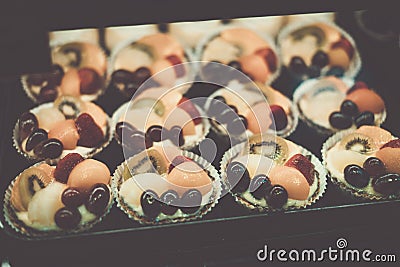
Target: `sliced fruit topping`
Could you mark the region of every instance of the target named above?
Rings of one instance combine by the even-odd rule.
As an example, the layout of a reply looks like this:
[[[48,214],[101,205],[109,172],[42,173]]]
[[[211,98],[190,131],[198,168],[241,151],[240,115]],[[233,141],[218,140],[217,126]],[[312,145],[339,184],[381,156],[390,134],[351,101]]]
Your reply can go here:
[[[77,165],[85,159],[79,154],[77,153],[69,153],[58,162],[54,172],[54,176],[56,180],[62,183],[67,183],[69,175],[76,165]]]
[[[254,197],[255,198],[260,200],[261,199],[266,198],[266,197],[268,193],[271,188],[271,183],[268,177],[264,174],[260,174],[252,178],[249,186],[249,190]]]
[[[215,118],[218,123],[224,124],[228,123],[232,121],[236,118],[238,117],[237,110],[233,105],[232,108],[229,106],[220,113],[221,114],[216,114]],[[249,122],[248,116],[247,119]]]
[[[82,113],[87,113],[92,116],[97,125],[101,127],[106,126],[107,122],[107,115],[101,107],[92,102],[85,102],[84,108],[82,111]]]
[[[259,81],[263,83],[267,82],[268,77],[270,76],[272,71],[270,71],[263,57],[257,54],[250,54],[248,55],[242,56],[239,60],[241,64],[242,70],[243,72],[249,76],[252,80]]]
[[[63,145],[64,149],[71,150],[76,148],[79,138],[78,130],[77,129],[74,120],[70,119],[68,120],[62,121],[58,123],[51,129],[50,130],[48,134],[48,138],[54,138],[60,140]]]
[[[82,68],[78,70],[78,74],[80,79],[80,93],[83,94],[95,94],[102,86],[102,80],[99,74],[94,69],[88,68]]]
[[[63,149],[63,145],[60,140],[52,138],[46,140],[42,142],[33,149],[35,155],[40,158],[44,158],[55,159],[61,156]]]
[[[380,147],[384,144],[392,140],[393,139],[392,134],[388,131],[382,128],[375,126],[369,126],[365,125],[367,126],[362,126],[358,129],[355,131],[358,133],[363,134],[372,138],[375,143],[378,147]]]
[[[353,57],[354,53],[354,48],[352,44],[351,44],[349,40],[343,37],[338,41],[336,42],[331,45],[331,49],[339,49],[339,48],[344,50],[347,54],[350,59]]]
[[[183,130],[178,126],[173,126],[169,131],[168,136],[169,134],[169,138],[172,142],[174,144],[177,146],[181,146],[184,145],[185,142],[183,134]]]
[[[368,157],[367,155],[363,154],[350,150],[346,150],[338,149],[340,150],[328,151],[329,163],[330,161],[333,167],[333,168],[337,170],[338,172],[343,173],[346,166],[350,164],[355,164],[361,166],[362,166],[365,161]]]
[[[184,65],[182,65],[182,61],[178,56],[174,55],[169,55],[171,56],[167,56],[166,59],[167,60],[174,66],[175,74],[177,78],[180,78],[184,76],[186,71]]]
[[[49,107],[51,108],[45,108],[41,109],[35,114],[37,118],[38,122],[38,127],[39,127],[48,131],[57,123],[65,120],[65,117],[62,112],[60,112],[57,108],[53,107]]]
[[[61,199],[64,205],[68,207],[78,207],[83,204],[85,199],[85,195],[80,192],[79,189],[70,187],[66,189],[62,192]]]
[[[301,172],[294,168],[286,166],[277,166],[272,168],[269,175],[270,180],[272,185],[280,185],[286,189],[289,198],[297,200],[306,200],[308,197],[310,191],[310,187],[307,180]]]
[[[259,103],[252,107],[246,115],[247,120],[249,125],[248,124],[248,129],[253,133],[255,134],[264,133],[269,129],[272,124],[272,119],[270,115],[272,115],[267,112],[269,108],[269,107],[268,103],[264,102]],[[227,118],[222,121],[229,121],[236,116],[238,116],[232,110],[231,112],[233,116]],[[230,109],[225,109],[227,110],[223,112],[230,111]],[[221,113],[221,121],[222,119],[222,115],[225,113]]]
[[[164,116],[165,112],[166,112],[166,108],[164,104],[162,102],[152,98],[143,97],[143,98],[138,99],[134,99],[134,101],[132,105],[131,104],[130,109],[134,109],[151,108],[154,113],[161,117]]]
[[[80,95],[80,78],[77,70],[73,68],[67,71],[63,77],[61,82],[60,89],[61,94],[66,96],[79,97]]]
[[[178,209],[180,204],[180,200],[179,196],[177,192],[173,190],[169,190],[165,192],[160,196],[161,208],[161,212],[165,214],[166,215],[171,215],[175,214]]]
[[[89,192],[94,185],[99,183],[104,184],[108,184],[110,180],[110,172],[107,166],[103,163],[97,160],[91,159],[85,159],[74,167],[70,173],[67,183],[68,186],[79,189],[82,193]]]
[[[54,219],[56,225],[62,229],[68,230],[76,228],[79,224],[81,220],[82,217],[80,213],[77,208],[69,207],[63,207],[56,212]]]
[[[52,178],[47,175],[44,171],[36,167],[30,167],[24,171],[18,176],[17,180],[14,185],[11,195],[11,202],[14,208],[18,211],[25,211],[28,209],[28,205],[32,198],[35,193],[40,190],[44,188],[51,182]]]
[[[269,69],[272,73],[276,71],[278,67],[278,59],[276,55],[272,49],[270,48],[264,48],[256,51],[255,54],[262,56],[268,66]]]
[[[180,155],[179,155],[175,157],[170,164],[168,168],[168,173],[170,173],[174,168],[180,164],[184,163],[185,162],[191,161],[192,160],[184,156]]]
[[[346,100],[344,101],[343,101],[340,108],[340,112],[345,115],[352,117],[358,116],[359,112],[358,108],[356,104],[350,100]]]
[[[250,144],[250,152],[255,154],[259,154],[265,156],[274,160],[277,164],[281,164],[288,158],[289,148],[285,140],[281,137],[267,134],[251,136],[249,140]]]
[[[385,109],[385,105],[383,100],[378,94],[373,91],[369,89],[359,88],[361,89],[356,90],[352,92],[347,95],[346,99],[353,101],[358,107],[360,112],[369,111],[376,114],[381,112]]]
[[[29,152],[42,142],[48,139],[48,135],[46,131],[43,129],[42,129],[39,128],[32,131],[27,140],[25,150]]]
[[[304,175],[307,180],[308,184],[311,185],[313,184],[315,176],[315,172],[313,163],[310,160],[310,159],[305,156],[301,154],[297,154],[293,156],[285,163],[285,166],[296,168],[298,170]]]
[[[167,165],[166,159],[165,159],[163,154],[161,154],[158,150],[151,148],[146,151],[148,157],[151,162],[152,165],[155,169],[157,173],[161,175],[162,174],[167,173],[169,167]]]
[[[240,156],[235,159],[236,162],[239,162],[246,166],[247,170],[249,174],[249,177],[254,177],[261,174],[265,174],[269,173],[270,169],[277,164],[271,159],[262,155],[256,154],[245,154],[247,155]]]
[[[288,193],[286,189],[283,186],[279,185],[275,185],[273,186],[272,186],[266,196],[266,200],[268,205],[273,208],[275,209],[279,209],[281,208],[287,203],[288,199]]]
[[[162,139],[163,131],[163,127],[159,125],[154,125],[150,127],[149,127],[146,132],[146,136],[147,134],[153,142],[160,142]]]
[[[366,83],[361,81],[356,81],[358,82],[355,82],[353,86],[347,91],[347,94],[349,94],[355,91],[355,90],[362,89],[368,89],[368,87]]]
[[[400,149],[398,148],[385,147],[376,152],[376,157],[380,159],[384,164],[386,168],[389,173],[395,173],[400,174],[400,160],[399,162],[400,156]]]
[[[342,138],[340,142],[340,146],[346,150],[351,150],[360,153],[365,154],[369,154],[377,150],[377,148],[373,139],[366,135],[359,133],[356,132],[348,135]]]
[[[329,64],[329,58],[327,54],[323,51],[319,50],[314,55],[311,60],[312,64],[312,65],[319,66],[317,67],[322,68]]]
[[[227,130],[229,134],[236,135],[240,135],[244,133],[245,133],[246,129],[247,129],[248,125],[247,119],[243,116],[242,115],[238,115],[237,117],[227,124]]]
[[[196,107],[191,100],[185,97],[182,97],[178,104],[178,107],[184,110],[190,115],[193,120],[194,124],[197,125],[201,123],[202,121],[202,119],[200,113]]]
[[[375,177],[382,175],[386,173],[386,169],[384,163],[379,159],[375,157],[370,157],[363,163],[363,167],[364,169],[370,176]]]
[[[164,121],[164,125],[163,126],[167,129],[173,129],[171,128],[178,125],[181,129],[182,127],[182,132],[184,136],[191,135],[195,135],[196,133],[195,125],[190,115],[184,110],[180,108],[175,108],[168,113]]]
[[[400,175],[395,173],[388,173],[390,174],[385,174],[377,178],[373,183],[373,187],[375,191],[384,195],[388,195],[397,194],[400,192]]]
[[[186,214],[192,214],[199,210],[202,200],[202,195],[200,191],[196,189],[190,189],[183,194],[181,199],[180,202],[182,212]]]
[[[233,162],[229,163],[227,167],[227,178],[230,186],[230,190],[234,193],[241,194],[239,193],[243,193],[248,189],[250,182],[250,176],[248,171],[246,168],[246,166],[239,162]]]
[[[124,121],[123,121],[116,123],[115,132],[115,136],[118,142],[122,144],[123,143],[123,139],[128,137],[132,135],[135,130],[136,132],[136,128],[128,122]]]
[[[105,211],[108,206],[110,199],[111,196],[109,187],[105,184],[101,183],[96,183],[98,184],[93,185],[91,189],[89,191],[89,197],[86,203],[85,204],[86,209],[90,212],[98,216],[102,215]]]
[[[272,119],[274,120],[275,124],[276,131],[280,131],[286,128],[288,124],[288,119],[284,109],[280,106],[278,105],[271,105],[270,107]]]
[[[386,147],[395,148],[400,148],[400,139],[395,139],[393,140],[392,140],[388,142],[381,147],[381,149]]]
[[[299,75],[303,75],[307,73],[308,69],[308,68],[305,63],[303,59],[302,58],[298,56],[293,56],[291,60],[289,65],[289,69],[293,72]]]
[[[150,190],[147,190],[142,193],[141,198],[141,202],[140,200],[141,205],[144,215],[150,219],[154,219],[157,218],[161,211],[161,203],[158,196],[154,191]]]
[[[346,129],[350,128],[353,124],[353,121],[351,117],[340,112],[334,112],[330,114],[329,119],[331,126],[337,129]]]
[[[355,126],[360,127],[364,125],[371,125],[371,126],[375,124],[375,118],[373,113],[368,111],[367,111],[360,113],[354,120]]]
[[[346,166],[344,170],[344,177],[347,182],[353,186],[359,188],[363,188],[367,186],[369,182],[369,176],[367,172],[361,167],[357,165],[352,164],[347,166]]]
[[[82,111],[84,108],[84,103],[78,98],[71,96],[64,95],[57,98],[54,103],[54,107],[58,109],[67,119],[73,119],[77,117]]]
[[[160,84],[164,86],[172,87],[174,85],[177,78],[176,74],[175,67],[172,67],[172,65],[170,61],[166,59],[159,59],[154,62],[151,67],[152,79],[153,79]]]
[[[29,136],[32,132],[34,130],[38,128],[38,121],[36,117],[33,113],[27,112],[24,113],[20,115],[18,122],[18,132],[19,136],[18,138],[20,142]]]
[[[208,111],[208,115],[211,116],[217,116],[223,112],[226,108],[227,106],[225,98],[222,96],[215,96],[211,101],[210,106]]]
[[[104,135],[102,130],[96,123],[93,118],[93,117],[86,113],[82,113],[75,121],[76,126],[79,134],[79,138],[78,145],[86,147],[95,147],[99,145],[103,142],[104,138]]]
[[[47,84],[47,85],[41,88],[38,96],[37,97],[37,98],[40,103],[51,102],[55,100],[58,96],[58,92],[56,87],[53,85]]]

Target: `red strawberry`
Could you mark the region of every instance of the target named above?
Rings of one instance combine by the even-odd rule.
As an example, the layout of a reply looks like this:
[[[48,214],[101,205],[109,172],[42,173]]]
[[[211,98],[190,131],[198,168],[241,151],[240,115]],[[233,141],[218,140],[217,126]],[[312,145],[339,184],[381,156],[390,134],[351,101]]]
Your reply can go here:
[[[80,93],[83,94],[93,94],[97,92],[101,87],[102,85],[102,81],[100,76],[94,69],[88,68],[82,68],[78,70],[78,74],[80,78]]]
[[[309,159],[305,156],[301,154],[297,154],[293,156],[286,162],[285,166],[296,168],[298,170],[304,175],[309,185],[312,185],[314,181],[314,166]]]
[[[354,91],[360,89],[368,89],[368,88],[367,84],[361,81],[357,81],[347,92],[347,94],[349,94]]]
[[[68,179],[69,176],[74,167],[84,160],[84,159],[80,154],[76,153],[69,153],[63,158],[58,162],[56,168],[54,172],[54,176],[57,181],[63,183],[67,183]]]
[[[270,105],[271,115],[275,123],[276,132],[277,131],[279,131],[285,129],[288,123],[288,119],[286,114],[284,110],[281,106],[277,105]]]
[[[277,57],[273,50],[270,48],[264,48],[256,51],[255,54],[262,56],[266,62],[270,71],[274,73],[277,69]]]
[[[169,164],[168,173],[169,173],[177,166],[185,162],[191,161],[192,160],[188,158],[180,155],[178,156],[176,156],[172,161],[170,165]]]
[[[349,40],[343,37],[338,41],[336,42],[331,45],[331,49],[336,49],[340,48],[344,50],[345,50],[351,60],[354,54],[354,49],[352,45],[349,41]]]
[[[392,140],[382,146],[381,149],[386,148],[384,147],[396,148],[400,148],[400,139],[395,139],[393,140]]]
[[[78,144],[79,146],[90,147],[95,147],[102,143],[104,136],[102,129],[97,125],[92,117],[87,113],[83,113],[75,120],[75,124],[78,130],[79,137]]]
[[[178,56],[174,55],[171,55],[165,58],[174,66],[174,68],[176,75],[177,78],[183,77],[185,74],[185,69],[183,64],[182,66],[182,61]]]
[[[199,112],[196,107],[191,100],[185,97],[182,97],[178,104],[178,107],[184,110],[190,115],[193,120],[194,124],[197,125],[201,123],[202,121],[202,119]]]

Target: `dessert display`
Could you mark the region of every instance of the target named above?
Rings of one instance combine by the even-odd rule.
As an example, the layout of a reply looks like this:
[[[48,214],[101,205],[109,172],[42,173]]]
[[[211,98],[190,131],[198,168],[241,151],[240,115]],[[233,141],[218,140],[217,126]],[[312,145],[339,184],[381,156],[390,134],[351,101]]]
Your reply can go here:
[[[182,64],[189,61],[190,53],[184,49],[180,43],[168,34],[159,33],[144,36],[140,38],[123,43],[116,47],[112,53],[109,74],[110,83],[117,88],[128,97],[132,97],[141,86],[146,86],[146,88],[163,86],[164,87],[172,87],[190,81],[192,77],[192,73],[191,64]],[[180,88],[186,91],[190,86]],[[145,83],[144,83],[147,79],[151,79]]]
[[[244,73],[253,81],[268,84],[276,78],[279,73],[280,62],[273,41],[257,33],[252,29],[240,27],[229,27],[218,31],[205,38],[197,47],[197,56],[199,60],[203,61],[200,72],[203,79],[221,85],[225,85],[234,79],[240,77],[230,77],[230,75],[221,75],[219,68],[223,67],[227,65]],[[214,61],[225,65],[212,64]]]
[[[190,149],[197,145],[202,141],[209,131],[210,126],[201,108],[193,101],[183,96],[179,88],[172,89],[168,90],[162,87],[145,89],[142,93],[130,101],[124,104],[114,113],[113,117],[115,138],[122,145],[126,158],[131,156],[150,147],[168,144],[176,146],[185,149]]]
[[[322,152],[325,166],[330,174],[332,182],[339,186],[344,190],[356,196],[374,200],[399,198],[400,194],[400,140],[392,135],[388,130],[374,126],[362,126],[356,130],[349,130],[337,133],[327,140],[323,146]]]
[[[70,96],[61,96],[53,103],[46,103],[20,115],[15,127],[13,135],[14,146],[19,152],[29,159],[38,159],[52,162],[56,161],[71,152],[77,152],[85,157],[89,157],[101,151],[109,142],[111,137],[109,119],[108,115],[97,105],[91,102],[84,102],[78,98]]]
[[[106,56],[100,47],[94,44],[82,42],[71,42],[59,45],[53,45],[51,54],[53,65],[49,73],[30,74],[22,76],[22,83],[26,93],[33,100],[38,103],[51,102],[58,98],[57,97],[66,95],[67,96],[81,97],[85,101],[92,101],[96,99],[104,92],[105,86],[105,76],[107,65]]]
[[[223,136],[228,136],[233,140],[242,140],[255,134],[270,132],[275,133],[281,136],[288,136],[294,131],[297,125],[298,117],[295,109],[293,109],[291,101],[278,91],[269,86],[258,83],[243,84],[232,82],[225,88],[220,88],[211,95],[205,104],[205,108],[213,130]]]
[[[303,80],[317,77],[327,75],[343,76],[352,77],[356,76],[361,67],[361,60],[357,49],[353,39],[347,33],[331,22],[327,21],[304,20],[303,22],[296,22],[288,24],[281,32],[278,37],[278,46],[279,44],[282,60],[282,64],[295,76]]]
[[[111,178],[109,168],[103,163],[93,159],[84,159],[79,153],[70,153],[60,160],[56,166],[40,162],[26,169],[13,180],[6,192],[4,204],[5,219],[15,231],[29,238],[42,237],[55,234],[78,232],[86,230],[102,220],[112,206],[112,197],[109,184]]]
[[[218,173],[213,166],[202,158],[192,153],[180,150],[176,147],[167,145],[162,147],[160,146],[151,148],[141,152],[130,158],[120,165],[115,172],[112,179],[112,185],[118,206],[131,218],[144,224],[159,224],[173,222],[181,222],[200,218],[208,212],[217,202],[221,194],[221,186]]]
[[[267,211],[295,209],[302,208],[312,204],[320,198],[324,192],[326,187],[326,172],[319,160],[312,153],[290,141],[274,135],[268,134],[259,134],[251,137],[248,142],[242,143],[235,146],[226,152],[223,157],[221,163],[221,178],[229,189],[237,202],[251,209],[256,209],[260,211]]]
[[[330,134],[337,131],[352,128],[357,128],[363,125],[380,125],[385,121],[386,115],[385,103],[381,97],[371,88],[363,82],[345,78],[340,79],[332,76],[315,79],[311,79],[304,82],[296,89],[293,98],[300,117],[311,127],[323,134]]]

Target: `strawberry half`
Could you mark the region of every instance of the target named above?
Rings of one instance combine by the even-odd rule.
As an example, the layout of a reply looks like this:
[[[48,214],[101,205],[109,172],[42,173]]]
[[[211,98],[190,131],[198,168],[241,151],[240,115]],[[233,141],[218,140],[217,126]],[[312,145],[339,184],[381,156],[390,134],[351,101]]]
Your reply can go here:
[[[344,50],[348,55],[351,60],[354,55],[354,49],[352,45],[349,41],[349,40],[343,37],[338,41],[336,42],[331,45],[331,49],[335,49],[340,48]]]
[[[264,48],[256,51],[255,54],[262,56],[263,58],[266,62],[270,71],[274,73],[277,69],[277,57],[273,50],[270,48]]]
[[[68,154],[58,162],[56,168],[54,172],[54,176],[56,180],[57,181],[66,184],[69,176],[74,167],[84,160],[84,159],[80,154],[76,153],[71,153],[69,154]]]
[[[183,64],[182,66],[182,61],[178,56],[174,55],[171,55],[165,58],[174,66],[175,73],[177,78],[183,77],[185,74],[185,69]]]
[[[181,155],[179,155],[175,157],[170,164],[168,169],[168,173],[169,173],[177,166],[185,162],[191,161],[192,160],[188,158]]]
[[[95,147],[102,143],[104,139],[104,135],[102,130],[95,122],[92,116],[91,116],[87,113],[83,113],[75,120],[75,124],[77,128],[79,136],[78,144],[79,146],[90,147]]]
[[[393,140],[392,140],[385,144],[379,149],[382,149],[387,147],[394,148],[400,148],[400,139],[395,139]]]
[[[190,115],[193,120],[194,124],[197,125],[201,123],[202,121],[201,115],[200,114],[198,110],[191,100],[185,97],[182,97],[180,101],[178,103],[178,107],[184,110]]]
[[[304,175],[309,185],[312,185],[314,181],[314,166],[309,159],[305,156],[301,154],[297,154],[293,156],[286,162],[285,166],[296,168],[298,170]]]
[[[93,94],[95,93],[101,88],[102,84],[101,78],[99,74],[93,69],[89,68],[83,68],[79,69],[78,73],[80,80],[80,93],[83,94]]]

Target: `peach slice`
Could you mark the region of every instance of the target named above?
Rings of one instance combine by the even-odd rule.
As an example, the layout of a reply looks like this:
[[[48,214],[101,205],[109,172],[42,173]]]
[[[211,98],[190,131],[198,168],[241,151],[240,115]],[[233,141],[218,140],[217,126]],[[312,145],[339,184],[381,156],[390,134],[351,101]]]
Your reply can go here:
[[[250,109],[249,109],[247,114],[245,115],[248,123],[248,129],[255,134],[262,133],[266,132],[272,124],[271,116],[270,115],[270,111],[268,103],[264,102],[260,102]]]
[[[80,78],[77,70],[75,69],[69,69],[62,78],[60,88],[59,88],[62,94],[63,95],[67,95],[76,97],[80,96]]]
[[[86,159],[74,167],[69,176],[67,184],[71,187],[75,187],[80,189],[84,191],[88,191],[94,184],[99,183],[108,184],[110,180],[110,172],[107,166],[103,163],[99,161],[92,159]]]
[[[400,156],[400,148],[396,148],[386,147],[376,152],[376,157],[380,159],[385,165],[386,166],[386,170],[391,173],[395,173],[400,174],[400,160],[399,162]]]
[[[268,46],[267,42],[262,38],[254,32],[248,29],[242,28],[234,28],[232,29],[228,29],[221,32],[220,36],[227,41],[235,44],[242,49],[242,54],[247,55],[251,54],[260,49]]]
[[[69,120],[61,121],[54,125],[50,130],[48,134],[49,139],[50,138],[55,138],[59,140],[60,140],[63,145],[64,149],[71,150],[76,148],[79,138],[79,136],[74,120],[70,119]]]
[[[271,75],[271,73],[265,61],[261,56],[253,54],[249,54],[251,55],[246,55],[239,58],[239,61],[241,64],[242,71],[246,74],[250,76],[251,79],[265,83],[270,75]]]
[[[373,139],[378,148],[385,144],[393,139],[392,134],[386,130],[382,128],[375,126],[371,126],[365,125],[356,130],[357,133],[360,133],[365,135]]]
[[[381,112],[385,109],[385,105],[383,99],[377,94],[373,91],[368,89],[359,89],[350,93],[346,98],[347,99],[352,101],[357,105],[360,112],[369,111],[370,111],[376,114]]]
[[[166,34],[158,33],[159,34],[154,34],[146,36],[142,38],[137,42],[143,44],[150,46],[151,47],[152,47],[156,57],[160,59],[166,57],[170,55],[178,55],[178,56],[183,58],[184,56],[184,52],[182,47],[180,43],[170,36]]]
[[[57,123],[65,120],[65,116],[58,109],[54,107],[48,107],[50,108],[45,108],[41,109],[35,114],[38,120],[38,124],[39,128],[42,128],[48,131],[56,125]]]
[[[291,167],[283,166],[275,166],[271,171],[269,175],[270,180],[272,185],[281,185],[287,190],[289,198],[297,200],[306,200],[308,197],[310,191],[310,187],[306,179],[302,173],[296,169]]]
[[[164,86],[172,87],[177,79],[177,76],[174,68],[170,61],[166,59],[160,59],[156,61],[155,61],[151,67],[150,69],[153,76],[153,79],[159,83]]]
[[[196,134],[195,125],[190,115],[184,110],[180,108],[174,108],[170,113],[166,115],[166,117],[164,121],[164,126],[166,129],[170,129],[174,126],[178,126],[182,129],[184,137],[186,135],[192,135]]]
[[[257,154],[248,154],[239,157],[233,160],[242,163],[247,169],[249,173],[251,179],[255,177],[256,175],[260,174],[264,174],[268,176],[269,173],[272,168],[276,165],[274,161],[271,159],[265,156]]]

